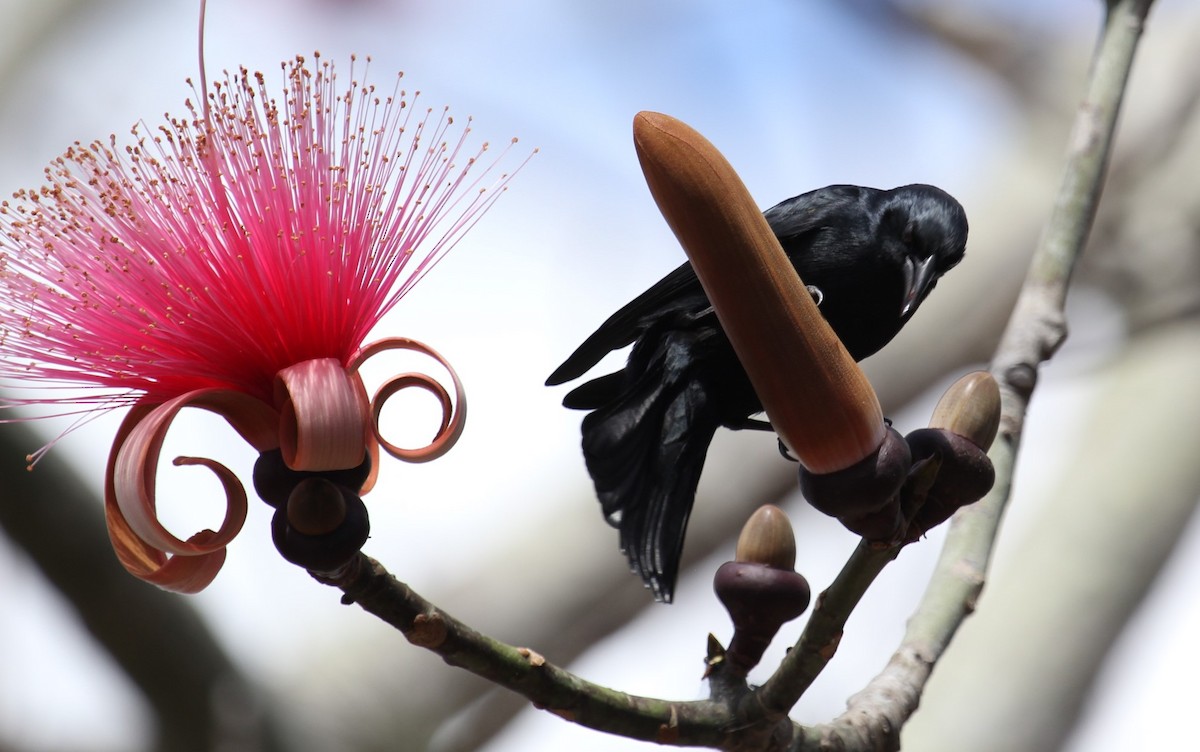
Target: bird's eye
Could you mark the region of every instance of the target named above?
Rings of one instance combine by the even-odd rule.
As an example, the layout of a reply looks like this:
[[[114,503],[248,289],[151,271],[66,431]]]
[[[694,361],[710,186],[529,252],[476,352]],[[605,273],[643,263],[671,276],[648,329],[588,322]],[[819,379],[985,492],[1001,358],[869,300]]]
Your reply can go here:
[[[912,247],[915,239],[915,222],[910,221],[905,227],[901,235],[901,242],[906,246]]]

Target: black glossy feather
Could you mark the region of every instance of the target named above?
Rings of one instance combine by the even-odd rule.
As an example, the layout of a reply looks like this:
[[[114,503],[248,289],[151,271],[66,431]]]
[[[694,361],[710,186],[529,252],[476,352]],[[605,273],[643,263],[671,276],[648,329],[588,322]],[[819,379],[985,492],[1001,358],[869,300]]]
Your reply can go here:
[[[746,428],[762,407],[689,263],[685,263],[608,318],[545,382],[551,386],[581,377],[609,352],[633,344],[625,368],[579,385],[563,399],[567,407],[590,410],[582,425],[584,457],[607,521],[620,530],[620,544],[632,567],[662,601],[672,598],[685,532],[708,447],[718,427]],[[763,213],[806,286],[819,290],[820,309],[856,361],[873,354],[893,338],[945,271],[959,262],[965,249],[968,222],[960,205],[944,191],[928,185],[910,185],[887,191],[837,184],[797,196]]]

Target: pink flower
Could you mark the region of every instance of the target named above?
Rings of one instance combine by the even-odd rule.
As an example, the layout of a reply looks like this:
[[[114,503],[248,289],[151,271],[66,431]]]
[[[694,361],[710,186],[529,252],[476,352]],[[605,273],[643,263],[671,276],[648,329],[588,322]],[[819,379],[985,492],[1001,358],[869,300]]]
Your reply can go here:
[[[369,332],[502,193],[507,176],[489,177],[496,164],[472,171],[486,144],[470,157],[462,154],[471,127],[456,131],[446,110],[417,112],[399,86],[388,96],[354,79],[340,90],[331,64],[316,57],[310,69],[301,57],[283,65],[285,85],[280,98],[273,98],[262,75],[240,70],[187,104],[188,116],[151,129],[143,123],[133,128],[134,144],[76,143],[45,170],[47,185],[0,204],[0,377],[30,386],[83,386],[62,397],[15,399],[9,403],[52,403],[72,413],[132,406],[114,442],[108,467],[106,505],[110,534],[121,562],[135,575],[169,589],[195,593],[213,579],[245,517],[246,494],[229,469],[209,460],[180,457],[176,464],[204,464],[220,477],[228,492],[227,515],[222,528],[179,540],[157,523],[153,477],[163,436],[180,407],[195,406],[218,412],[259,452],[279,448],[293,470],[328,470],[354,467],[379,446],[405,459],[428,460],[449,449],[461,430],[466,407],[456,375],[453,405],[447,391],[429,377],[404,375],[369,400],[357,371],[363,359],[382,349],[400,347],[440,356],[422,344],[403,338],[362,346]],[[401,450],[378,438],[377,419],[382,400],[406,385],[432,390],[443,402],[445,419],[437,440],[422,450]]]

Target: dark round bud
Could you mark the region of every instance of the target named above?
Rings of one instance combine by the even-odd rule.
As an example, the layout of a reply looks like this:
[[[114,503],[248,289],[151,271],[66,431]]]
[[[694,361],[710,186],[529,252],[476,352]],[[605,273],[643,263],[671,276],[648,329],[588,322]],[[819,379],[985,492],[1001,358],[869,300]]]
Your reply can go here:
[[[253,483],[256,493],[269,505],[278,509],[282,508],[287,504],[289,496],[299,483],[307,478],[320,477],[355,491],[361,488],[370,474],[371,466],[370,454],[368,452],[362,462],[354,468],[318,472],[296,471],[287,466],[279,449],[262,452],[255,464],[253,472]]]
[[[313,477],[302,480],[293,490],[288,499],[286,507],[286,514],[289,524],[298,532],[308,536],[316,536],[331,533],[345,521],[347,508],[342,488],[336,484],[323,478]]]
[[[291,492],[306,475],[286,467],[279,448],[261,453],[254,466],[252,479],[256,493],[269,505],[278,509],[285,505]]]
[[[898,432],[889,427],[881,444],[873,453],[854,465],[839,471],[819,475],[800,468],[800,488],[811,506],[827,515],[840,518],[861,518],[884,507],[898,492],[906,477],[912,461],[908,446]]]
[[[343,469],[324,471],[315,474],[356,493],[361,489],[370,475],[372,467],[371,456],[367,451],[360,463],[354,467]]]
[[[843,516],[837,519],[850,531],[870,541],[889,543],[895,542],[903,533],[904,521],[901,504],[898,498],[893,498],[881,508],[858,517]]]
[[[357,554],[368,538],[370,528],[367,510],[360,497],[346,488],[328,482],[327,486],[303,491],[305,495],[320,498],[331,488],[341,495],[344,506],[344,519],[329,532],[311,536],[300,531],[289,519],[291,504],[277,510],[272,520],[272,537],[276,547],[284,558],[292,563],[310,570],[320,572],[334,571],[348,562]],[[325,498],[318,506],[327,505],[329,499]],[[301,505],[307,505],[309,499]]]

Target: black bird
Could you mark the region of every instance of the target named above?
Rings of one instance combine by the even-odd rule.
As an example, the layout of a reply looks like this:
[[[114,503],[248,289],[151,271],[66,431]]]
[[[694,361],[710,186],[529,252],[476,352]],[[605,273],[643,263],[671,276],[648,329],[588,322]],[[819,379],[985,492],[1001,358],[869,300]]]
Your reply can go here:
[[[587,382],[565,395],[565,407],[592,411],[582,422],[582,451],[607,521],[620,531],[620,545],[632,568],[663,602],[671,601],[686,528],[708,447],[718,427],[770,429],[769,423],[751,418],[763,409],[690,264],[686,262],[607,319],[547,380],[549,386],[579,378],[609,352],[633,344],[624,369]],[[963,258],[968,229],[965,213],[957,200],[936,187],[916,184],[885,190],[848,185],[833,185],[790,198],[763,214],[829,324],[855,359],[862,360],[886,345],[909,319],[943,274]]]

